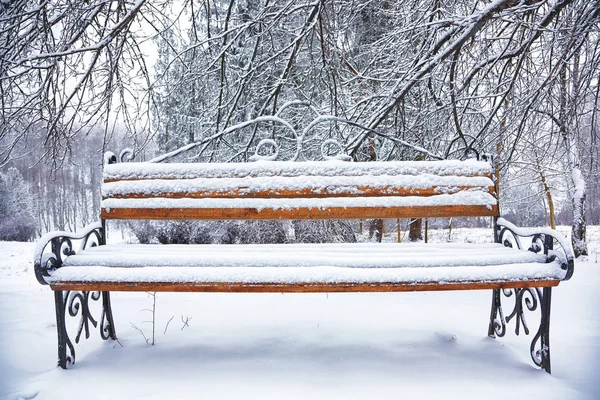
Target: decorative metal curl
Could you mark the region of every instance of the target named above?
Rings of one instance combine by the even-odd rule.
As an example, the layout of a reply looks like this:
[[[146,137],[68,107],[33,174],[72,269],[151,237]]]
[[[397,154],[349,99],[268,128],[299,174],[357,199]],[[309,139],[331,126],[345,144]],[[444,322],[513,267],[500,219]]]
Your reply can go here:
[[[67,314],[72,317],[79,317],[78,327],[76,331],[75,344],[79,343],[83,332],[87,340],[90,336],[90,323],[94,328],[98,328],[98,322],[92,315],[90,308],[90,301],[98,301],[102,299],[101,321],[99,327],[100,335],[103,340],[116,339],[116,335],[110,305],[110,301],[109,292],[91,291],[55,291],[57,319],[59,366],[66,369],[69,366],[74,364],[76,359],[74,346],[69,336],[66,324],[66,318]]]
[[[117,163],[117,159],[116,155],[112,152],[110,151],[106,151],[103,156],[105,166],[106,165],[111,164],[115,164]]]
[[[115,329],[110,302],[110,292],[102,292],[103,298],[103,306],[101,315],[100,326],[100,335],[103,340],[111,339],[116,340],[116,336]]]
[[[321,150],[321,155],[324,160],[332,160],[351,161],[352,159],[351,157],[344,153],[344,147],[337,140],[333,139],[326,139],[321,145],[320,152]],[[333,156],[327,155],[327,148],[332,145],[337,148],[338,152]]]
[[[133,149],[129,148],[126,148],[121,151],[119,155],[119,159],[121,163],[126,162],[132,161],[135,157],[135,154]]]
[[[494,320],[495,334],[500,337],[504,336],[506,332],[506,324],[516,317],[515,334],[519,336],[521,324],[526,335],[528,335],[530,331],[525,318],[523,303],[528,311],[535,311],[538,307],[538,298],[542,297],[540,289],[536,288],[519,288],[515,289],[502,289],[502,294],[508,298],[515,295],[515,303],[512,311],[505,319],[501,304],[498,305],[500,318]]]
[[[469,159],[473,158],[479,160],[480,160],[480,154],[478,151],[471,147],[469,147],[464,150],[464,154],[462,158],[463,159]]]
[[[76,337],[74,342],[79,343],[82,332],[85,331],[85,338],[88,339],[90,335],[89,328],[90,321],[95,329],[97,326],[97,321],[92,316],[89,307],[89,299],[96,301],[100,299],[100,291],[89,292],[86,291],[82,292],[68,292],[67,297],[67,308],[70,316],[76,317],[81,310],[81,315]]]
[[[545,236],[542,234],[537,234],[532,237],[532,242],[528,250],[535,253],[539,253],[542,252],[542,254],[548,254],[549,250],[548,245],[547,245]]]
[[[276,142],[272,139],[262,139],[257,145],[255,150],[255,154],[248,159],[251,161],[260,161],[258,160],[272,161],[276,160],[279,154],[279,147]],[[262,148],[268,146],[268,145],[272,146],[274,150],[272,154],[268,155],[263,155],[259,154]]]
[[[492,165],[494,161],[494,158],[492,154],[486,153],[480,153],[478,159],[478,160],[482,161],[486,161],[491,163]]]
[[[118,162],[127,162],[131,161],[135,158],[135,154],[133,149],[129,148],[125,148],[119,154],[118,159],[114,152],[108,151],[104,153],[104,165],[112,164],[116,164]]]
[[[506,247],[514,248],[518,249],[522,249],[522,246],[519,237],[511,230],[505,227],[500,230],[498,237],[498,242],[503,244]]]
[[[37,278],[40,283],[47,284],[44,277],[50,276],[50,273],[62,266],[63,260],[63,255],[66,257],[74,254],[71,238],[62,236],[52,238],[50,242],[51,246],[51,253],[43,253],[39,262],[34,263],[34,269]]]
[[[105,231],[102,223],[99,222],[85,227],[80,233],[52,232],[45,235],[40,239],[36,248],[36,254],[34,264],[34,270],[38,281],[42,284],[47,284],[46,278],[50,277],[52,272],[61,267],[65,258],[72,255],[76,254],[73,241],[78,240],[80,243],[78,251],[105,244]],[[45,251],[50,244],[50,253]]]

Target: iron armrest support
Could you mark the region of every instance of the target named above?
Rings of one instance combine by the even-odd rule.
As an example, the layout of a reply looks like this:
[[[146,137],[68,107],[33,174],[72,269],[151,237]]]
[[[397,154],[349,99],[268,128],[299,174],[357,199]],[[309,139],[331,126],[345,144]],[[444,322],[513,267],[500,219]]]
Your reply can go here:
[[[494,242],[501,243],[508,247],[515,247],[522,249],[520,237],[532,237],[532,243],[528,250],[537,253],[542,252],[548,256],[548,262],[559,260],[561,264],[561,268],[567,272],[562,280],[567,280],[572,277],[574,270],[574,255],[570,244],[564,236],[555,230],[548,228],[524,228],[518,227],[503,218],[496,218],[494,226]],[[561,249],[554,250],[555,242]]]
[[[62,231],[56,231],[47,233],[40,238],[36,246],[34,258],[34,269],[37,280],[40,284],[47,285],[46,277],[49,277],[51,272],[61,267],[65,258],[76,253],[74,249],[73,241],[79,241],[79,246],[77,251],[92,247],[106,244],[105,221],[100,221],[91,224],[83,228],[80,232],[74,233]],[[50,244],[50,251],[45,250]]]

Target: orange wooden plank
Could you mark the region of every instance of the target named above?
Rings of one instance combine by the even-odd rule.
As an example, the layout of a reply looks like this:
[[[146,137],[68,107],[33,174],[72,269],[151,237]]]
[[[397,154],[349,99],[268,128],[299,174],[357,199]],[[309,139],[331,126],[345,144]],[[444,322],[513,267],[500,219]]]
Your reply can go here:
[[[201,190],[193,192],[169,192],[147,193],[137,193],[119,194],[103,198],[134,198],[138,199],[143,198],[306,198],[341,197],[367,197],[390,196],[429,196],[438,195],[441,193],[453,193],[464,190],[471,190],[475,189],[488,191],[489,193],[494,194],[495,187],[467,186],[451,187],[453,186],[439,187],[434,187],[421,189],[417,188],[405,188],[391,187],[375,188],[363,186],[355,187],[329,187],[323,190],[314,190],[309,188],[297,190],[264,190],[249,192],[244,188],[226,191],[219,191]]]
[[[283,209],[225,208],[111,208],[109,213],[104,207],[101,211],[101,218],[106,219],[172,220],[308,220],[331,219],[359,219],[382,218],[436,218],[482,216],[499,216],[498,206],[470,205],[453,205],[451,206],[437,206],[383,207],[373,208],[365,207],[320,209],[316,208]]]
[[[350,292],[399,292],[424,291],[473,290],[533,287],[549,287],[556,286],[561,282],[557,280],[531,280],[524,282],[499,281],[471,282],[444,282],[396,283],[384,282],[372,284],[358,283],[294,283],[290,284],[272,283],[223,283],[219,282],[197,283],[175,283],[169,282],[149,283],[145,282],[133,283],[111,282],[57,282],[50,285],[53,290],[102,291],[162,292],[227,292],[250,293],[297,293]]]
[[[121,181],[127,181],[150,180],[154,179],[169,180],[173,180],[186,179],[188,178],[172,177],[150,177],[146,178],[132,177],[120,177],[118,178],[108,178],[104,179],[104,183],[109,183]],[[493,180],[495,175],[492,173],[481,174],[471,173],[465,174],[457,173],[452,175],[443,175],[446,176],[479,177],[486,177]],[[207,177],[211,179],[227,178],[231,178],[230,174],[219,175],[212,173]],[[282,173],[273,176],[290,177],[294,177],[301,176],[303,175],[288,173]],[[264,177],[268,175],[252,173],[248,175],[244,175],[244,178]],[[200,174],[188,179],[194,179],[206,177]],[[351,167],[351,164],[348,165]]]

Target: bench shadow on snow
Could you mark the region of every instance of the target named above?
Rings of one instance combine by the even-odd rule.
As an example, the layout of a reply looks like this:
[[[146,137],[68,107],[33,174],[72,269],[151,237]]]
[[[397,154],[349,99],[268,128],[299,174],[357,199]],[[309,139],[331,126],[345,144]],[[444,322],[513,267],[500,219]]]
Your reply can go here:
[[[460,343],[455,336],[446,332],[433,332],[426,335],[419,341],[385,341],[369,344],[331,338],[330,343],[311,341],[296,337],[273,336],[226,342],[205,340],[204,344],[186,343],[179,345],[173,343],[151,346],[127,340],[123,347],[110,344],[112,352],[108,350],[109,343],[90,351],[79,359],[74,369],[109,368],[117,363],[120,370],[168,368],[172,374],[181,371],[186,373],[210,370],[234,374],[258,373],[262,370],[267,371],[277,370],[282,374],[294,375],[294,371],[310,370],[327,372],[338,371],[342,374],[349,372],[361,374],[377,374],[407,376],[418,374],[443,377],[458,375],[495,378],[500,372],[503,380],[507,378],[520,380],[542,372],[519,357],[519,349],[507,350],[509,346],[491,338],[471,339],[469,344]]]

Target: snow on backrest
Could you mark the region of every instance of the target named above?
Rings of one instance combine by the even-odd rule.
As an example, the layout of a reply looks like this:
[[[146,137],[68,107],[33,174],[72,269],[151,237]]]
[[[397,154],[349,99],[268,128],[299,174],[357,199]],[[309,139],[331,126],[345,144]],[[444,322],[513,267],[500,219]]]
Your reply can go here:
[[[104,178],[106,182],[118,180],[153,179],[231,178],[239,178],[251,176],[335,176],[386,175],[411,175],[430,174],[444,176],[486,176],[491,178],[493,170],[489,162],[471,160],[417,161],[365,162],[347,162],[335,160],[328,161],[300,162],[272,161],[260,161],[249,163],[169,163],[165,164],[155,163],[122,163],[105,165]]]
[[[376,162],[353,163],[338,161],[312,162],[276,162],[193,164],[128,163],[105,165],[102,210],[102,218],[151,219],[310,219],[432,217],[478,215],[498,215],[491,165],[485,161],[446,161]]]

